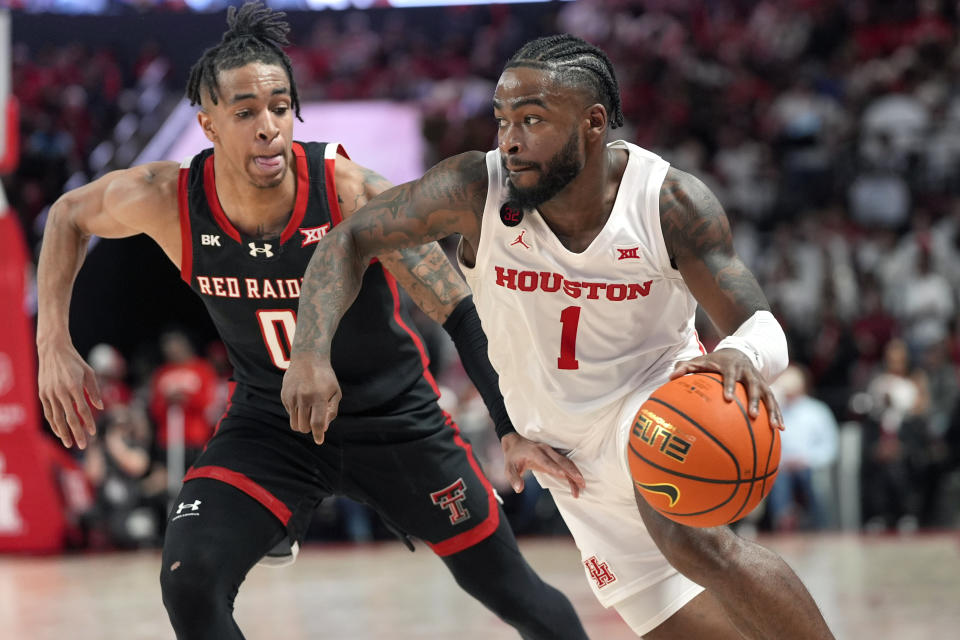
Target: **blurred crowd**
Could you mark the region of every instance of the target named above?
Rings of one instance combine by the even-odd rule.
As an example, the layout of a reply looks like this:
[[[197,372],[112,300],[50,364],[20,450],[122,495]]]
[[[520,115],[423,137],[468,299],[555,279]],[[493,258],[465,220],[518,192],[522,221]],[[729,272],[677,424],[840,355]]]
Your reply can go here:
[[[489,101],[504,61],[526,39],[552,32],[572,32],[605,48],[617,69],[627,126],[612,133],[649,149],[707,182],[727,209],[739,254],[757,276],[788,336],[794,365],[775,386],[787,418],[782,475],[764,511],[762,526],[782,530],[837,527],[836,498],[846,442],[852,446],[859,486],[857,525],[870,532],[958,526],[957,497],[960,493],[960,405],[957,401],[960,358],[960,114],[958,4],[945,0],[711,0],[582,0],[539,5],[538,20],[525,20],[510,5],[406,11],[393,9],[295,14],[291,55],[303,100],[394,99],[421,105],[429,164],[463,150],[492,148],[495,137]],[[139,78],[171,52],[153,42],[131,57],[77,43],[33,51],[14,45],[14,89],[23,105],[23,158],[16,174],[4,177],[10,199],[36,243],[44,210],[70,182],[94,177],[90,154],[123,116],[125,101],[135,100]],[[166,411],[155,406],[172,401],[161,382],[163,368],[138,380],[118,373],[115,407],[101,417],[109,425],[83,461],[99,494],[107,494],[112,476],[136,479],[137,499],[161,514],[163,430]],[[434,348],[434,365],[447,390],[445,401],[488,460],[486,468],[496,479],[498,447],[479,403],[442,334],[424,321],[421,326]],[[558,526],[548,499],[534,489],[508,499],[520,531],[549,532]],[[363,510],[347,505],[319,516],[319,527],[358,540],[377,535],[377,526]],[[196,377],[210,376],[211,392],[202,402],[174,401],[197,412],[196,444],[213,427],[227,373],[222,365],[202,374],[198,364]],[[720,339],[705,316],[697,322],[706,347]],[[173,71],[161,81],[170,93],[180,92]],[[123,384],[140,386],[131,399]]]

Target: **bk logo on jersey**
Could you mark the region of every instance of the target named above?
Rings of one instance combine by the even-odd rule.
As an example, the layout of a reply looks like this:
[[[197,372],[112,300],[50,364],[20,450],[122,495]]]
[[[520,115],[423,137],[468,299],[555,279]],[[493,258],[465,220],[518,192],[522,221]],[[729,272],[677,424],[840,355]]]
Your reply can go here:
[[[301,247],[305,247],[318,242],[326,235],[330,228],[330,224],[328,223],[317,227],[305,228],[299,228],[300,233],[303,235]]]
[[[449,519],[451,524],[458,524],[467,520],[470,518],[470,513],[462,504],[466,498],[465,494],[466,490],[465,484],[462,477],[457,479],[454,483],[440,490],[430,494],[431,501],[436,505],[449,511]]]
[[[592,556],[583,562],[590,576],[596,582],[598,590],[616,581],[617,579],[606,562],[601,562],[597,556]]]
[[[201,246],[213,246],[220,247],[220,236],[215,234],[201,234]]]

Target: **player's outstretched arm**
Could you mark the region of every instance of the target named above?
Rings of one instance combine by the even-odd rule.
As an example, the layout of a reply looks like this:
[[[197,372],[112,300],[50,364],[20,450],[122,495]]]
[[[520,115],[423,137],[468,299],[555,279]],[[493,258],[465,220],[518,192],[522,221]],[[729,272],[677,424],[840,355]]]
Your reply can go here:
[[[462,234],[466,242],[476,246],[485,196],[487,179],[483,153],[476,152],[459,155],[439,163],[418,180],[392,188],[374,198],[339,225],[319,243],[306,270],[299,304],[298,325],[291,354],[291,363],[285,375],[281,397],[290,417],[292,430],[313,434],[315,441],[321,443],[328,425],[336,415],[340,397],[340,390],[330,364],[331,341],[339,321],[357,296],[365,269],[372,258],[403,248],[416,247],[455,233]]]
[[[74,443],[85,449],[88,434],[95,434],[94,422],[86,397],[97,407],[102,407],[99,390],[92,370],[74,348],[68,326],[69,307],[75,278],[84,260],[89,239],[93,235],[108,238],[128,237],[143,232],[159,232],[164,220],[176,224],[176,187],[177,167],[176,163],[153,163],[139,167],[110,173],[91,183],[62,195],[49,209],[38,266],[38,308],[37,341],[39,361],[38,387],[44,414],[52,429],[67,448]],[[165,212],[164,202],[172,202],[172,209]],[[179,247],[170,247],[167,251],[176,250],[179,261]]]
[[[727,336],[714,352],[679,364],[672,374],[673,378],[696,371],[710,371],[722,373],[727,400],[733,399],[736,381],[742,382],[747,390],[750,416],[757,416],[760,400],[765,403],[774,427],[783,424],[780,411],[768,384],[787,366],[787,344],[782,330],[770,312],[768,303],[756,279],[734,251],[728,218],[715,195],[698,179],[687,173],[670,168],[660,191],[660,214],[664,239],[671,259],[694,296],[720,330]]]

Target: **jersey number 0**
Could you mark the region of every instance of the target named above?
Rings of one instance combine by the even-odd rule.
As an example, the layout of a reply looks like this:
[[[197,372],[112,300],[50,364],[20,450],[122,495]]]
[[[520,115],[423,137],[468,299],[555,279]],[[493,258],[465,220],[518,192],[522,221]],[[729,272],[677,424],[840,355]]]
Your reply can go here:
[[[288,370],[290,363],[290,349],[294,341],[296,326],[296,312],[289,309],[260,309],[256,314],[267,351],[274,365],[282,370]]]

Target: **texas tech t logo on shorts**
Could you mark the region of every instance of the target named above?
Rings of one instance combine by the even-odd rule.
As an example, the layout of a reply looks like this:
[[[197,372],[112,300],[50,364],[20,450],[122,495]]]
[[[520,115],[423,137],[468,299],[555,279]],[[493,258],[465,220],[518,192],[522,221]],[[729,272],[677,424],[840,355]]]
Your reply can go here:
[[[467,520],[470,518],[470,512],[461,504],[465,499],[465,493],[466,489],[465,484],[462,478],[458,478],[455,482],[445,488],[430,494],[431,501],[438,506],[449,510],[449,518],[451,524],[458,524]]]
[[[617,580],[616,576],[612,572],[606,562],[602,562],[595,556],[591,556],[584,563],[591,578],[597,583],[598,590]]]

